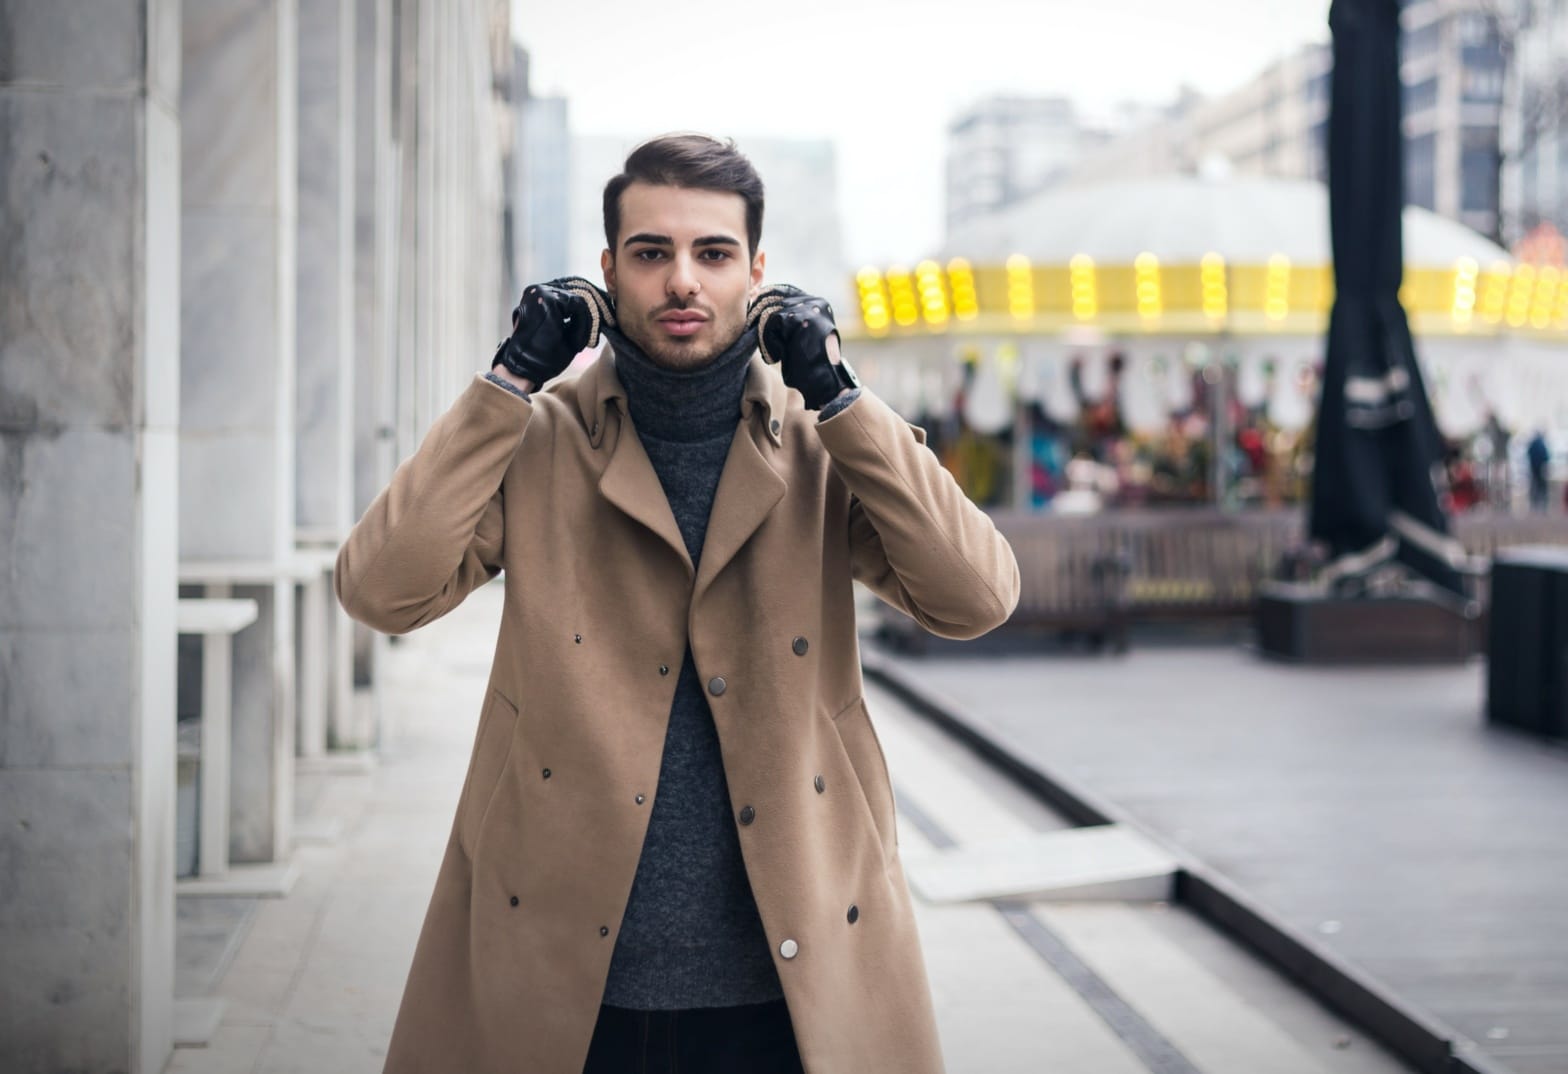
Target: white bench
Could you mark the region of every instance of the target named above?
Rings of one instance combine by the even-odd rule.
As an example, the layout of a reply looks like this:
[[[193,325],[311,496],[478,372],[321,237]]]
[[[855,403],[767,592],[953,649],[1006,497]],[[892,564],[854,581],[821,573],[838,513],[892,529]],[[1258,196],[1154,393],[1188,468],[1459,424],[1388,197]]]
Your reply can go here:
[[[198,875],[207,879],[224,876],[228,868],[232,637],[258,619],[258,604],[251,599],[180,599],[177,604],[177,629],[180,634],[202,637],[201,739]]]
[[[353,647],[352,624],[331,593],[331,578],[336,568],[337,544],[298,547],[295,558],[309,574],[301,583],[300,689],[301,693],[297,755],[308,763],[301,767],[332,767],[327,762],[329,733],[340,744],[365,745],[364,729],[357,726],[353,696]],[[363,757],[356,753],[353,759],[362,763]]]
[[[219,659],[224,679],[222,701],[218,702],[218,687],[204,674],[202,769],[202,816],[198,876],[177,881],[178,895],[231,895],[282,896],[290,890],[298,877],[298,867],[291,861],[293,777],[293,727],[274,737],[280,754],[273,757],[275,854],[275,861],[234,865],[228,861],[230,776],[229,750],[233,688],[229,675],[229,648],[226,643]],[[305,585],[318,571],[313,563],[293,559],[279,564],[267,561],[182,561],[177,571],[180,584],[201,586],[204,595],[191,603],[204,604],[230,599],[235,586]],[[223,713],[220,748],[224,751],[220,762],[211,755],[208,747],[209,711],[217,712],[220,705]],[[221,809],[209,809],[209,803],[222,800]],[[204,645],[204,661],[211,648]]]

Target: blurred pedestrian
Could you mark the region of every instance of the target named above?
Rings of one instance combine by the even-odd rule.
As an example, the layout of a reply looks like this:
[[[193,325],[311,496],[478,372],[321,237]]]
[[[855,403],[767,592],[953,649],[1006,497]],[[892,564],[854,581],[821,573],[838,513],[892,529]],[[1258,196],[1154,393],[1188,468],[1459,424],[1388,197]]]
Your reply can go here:
[[[1549,485],[1548,470],[1550,451],[1543,433],[1537,429],[1526,447],[1526,458],[1529,480],[1529,497],[1531,509],[1538,512],[1544,512],[1547,506]]]
[[[603,288],[575,276],[527,288],[489,374],[478,374],[352,530],[338,559],[337,595],[354,618],[392,634],[431,623],[504,570],[507,599],[474,747],[385,1063],[390,1074],[624,1074],[628,1071],[738,1072],[891,1071],[933,1074],[943,1067],[917,929],[898,853],[891,785],[863,697],[851,579],[943,637],[971,638],[1004,622],[1017,602],[1020,578],[1011,549],[902,419],[858,382],[842,356],[829,303],[790,287],[763,287],[762,182],[733,144],[682,134],[640,145],[604,190]],[[556,379],[574,355],[603,335],[610,346],[577,380]]]

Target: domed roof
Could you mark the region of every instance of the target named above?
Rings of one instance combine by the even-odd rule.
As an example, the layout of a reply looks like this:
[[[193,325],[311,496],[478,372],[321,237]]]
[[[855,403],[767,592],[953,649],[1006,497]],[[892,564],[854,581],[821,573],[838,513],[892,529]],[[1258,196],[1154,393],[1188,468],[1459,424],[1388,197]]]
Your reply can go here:
[[[956,231],[944,249],[944,256],[998,262],[1019,253],[1037,264],[1064,263],[1081,254],[1103,264],[1130,263],[1142,252],[1152,253],[1164,264],[1196,263],[1207,253],[1218,253],[1229,263],[1262,263],[1280,253],[1301,266],[1331,262],[1328,195],[1325,184],[1304,180],[1175,176],[1050,189],[1008,210]],[[1448,268],[1464,257],[1484,268],[1495,261],[1510,261],[1508,252],[1473,230],[1421,207],[1404,209],[1404,250],[1407,265]]]

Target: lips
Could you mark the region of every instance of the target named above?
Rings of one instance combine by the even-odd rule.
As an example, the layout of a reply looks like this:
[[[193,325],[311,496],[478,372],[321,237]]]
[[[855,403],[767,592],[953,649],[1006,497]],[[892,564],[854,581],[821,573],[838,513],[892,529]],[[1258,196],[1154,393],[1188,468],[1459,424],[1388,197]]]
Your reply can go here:
[[[677,336],[689,336],[696,333],[708,320],[706,315],[693,311],[673,311],[656,318],[668,333]]]

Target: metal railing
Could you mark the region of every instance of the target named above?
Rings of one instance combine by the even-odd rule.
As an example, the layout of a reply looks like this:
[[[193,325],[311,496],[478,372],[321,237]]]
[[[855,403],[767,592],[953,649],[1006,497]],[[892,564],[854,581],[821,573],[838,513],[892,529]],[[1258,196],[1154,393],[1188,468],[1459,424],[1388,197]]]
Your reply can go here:
[[[1112,511],[1086,516],[1064,516],[998,511],[992,517],[1013,548],[1020,566],[1022,594],[1008,627],[1081,631],[1122,642],[1130,622],[1251,616],[1260,582],[1274,575],[1284,555],[1305,543],[1305,512],[1295,509],[1230,512],[1210,508]],[[1473,556],[1489,556],[1498,549],[1524,544],[1568,544],[1568,515],[1514,516],[1470,513],[1455,520],[1454,532]],[[909,641],[915,625],[895,614],[886,623],[886,634]],[[1486,601],[1484,578],[1478,598]]]

